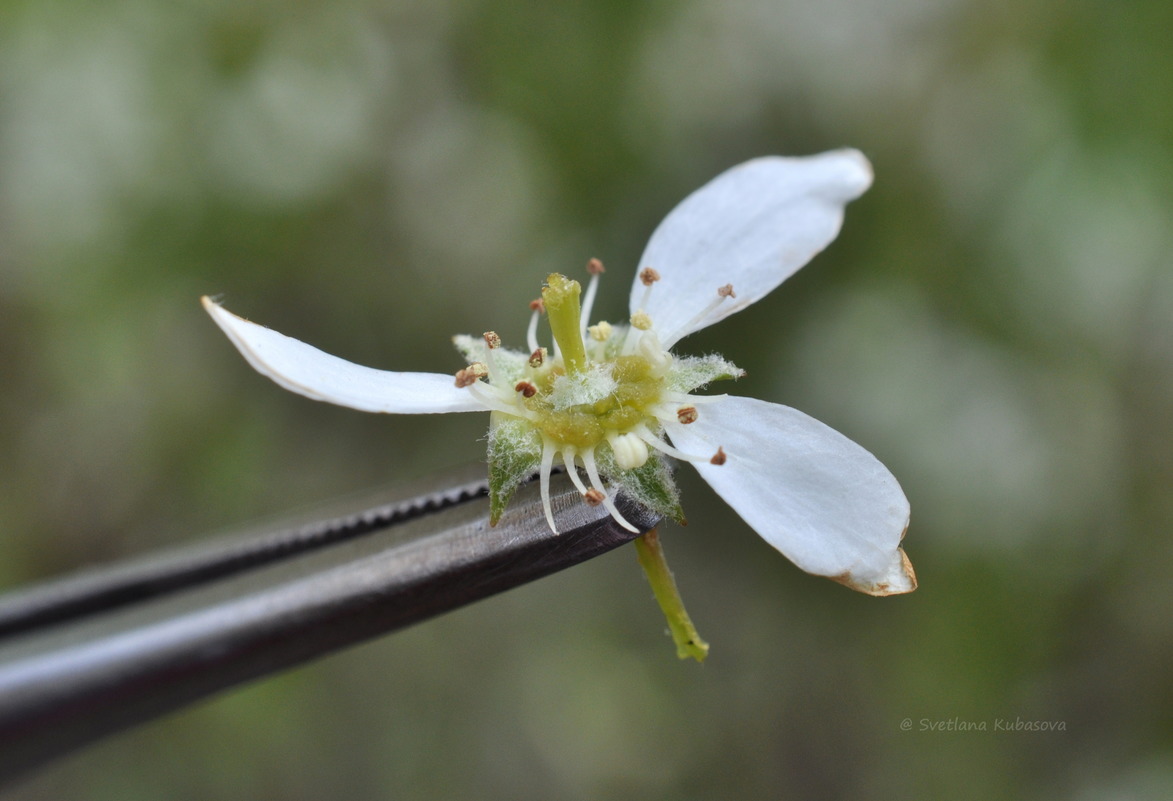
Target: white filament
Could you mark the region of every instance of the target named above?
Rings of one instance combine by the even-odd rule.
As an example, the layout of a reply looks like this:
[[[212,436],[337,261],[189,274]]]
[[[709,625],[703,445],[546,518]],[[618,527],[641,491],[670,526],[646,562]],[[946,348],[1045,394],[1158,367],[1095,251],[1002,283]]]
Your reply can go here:
[[[600,477],[593,455],[593,450],[588,450],[583,452],[581,456],[592,486],[602,494],[603,498],[602,502],[609,513],[624,528],[633,533],[639,534],[639,529],[627,522],[619,512],[607,492]]]
[[[549,438],[543,437],[543,450],[540,471],[540,489],[545,516],[551,532],[558,534],[553,517],[549,488],[550,478],[556,448],[554,444]]]

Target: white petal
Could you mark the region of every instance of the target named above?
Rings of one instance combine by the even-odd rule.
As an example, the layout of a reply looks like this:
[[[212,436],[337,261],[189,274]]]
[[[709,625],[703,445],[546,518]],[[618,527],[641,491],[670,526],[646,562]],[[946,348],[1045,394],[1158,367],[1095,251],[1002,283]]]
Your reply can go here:
[[[472,411],[484,411],[485,407],[465,389],[456,388],[453,375],[383,371],[358,365],[330,355],[302,342],[236,316],[205,296],[201,299],[205,309],[254,368],[285,388],[308,397],[364,411],[395,413],[430,413]]]
[[[720,446],[726,454],[725,464],[696,463],[696,467],[711,486],[767,541],[807,572],[833,578],[859,591],[879,596],[915,590],[916,578],[900,544],[909,522],[909,503],[895,478],[873,455],[843,435],[795,409],[749,398],[731,397],[698,407],[698,420],[686,426],[673,421],[665,426],[677,447],[692,453],[715,453]]]
[[[835,239],[842,222],[844,205],[862,194],[872,183],[871,165],[859,151],[844,149],[803,158],[767,157],[752,160],[728,170],[688,196],[661,223],[651,237],[638,267],[653,267],[662,277],[652,288],[645,309],[667,348],[688,334],[712,324],[764,297]],[[637,276],[629,299],[632,314],[643,306],[645,288]],[[710,309],[718,288],[731,283],[735,296]]]

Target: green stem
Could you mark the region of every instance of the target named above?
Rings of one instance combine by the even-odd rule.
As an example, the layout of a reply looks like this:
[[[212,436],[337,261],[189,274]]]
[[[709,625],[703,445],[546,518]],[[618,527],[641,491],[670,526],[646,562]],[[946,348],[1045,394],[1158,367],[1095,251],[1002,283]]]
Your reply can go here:
[[[680,659],[693,658],[702,663],[708,653],[709,645],[700,638],[684,606],[672,573],[667,564],[657,531],[653,529],[635,540],[638,559],[650,582],[655,596],[665,616],[677,649],[677,654]]]
[[[585,370],[587,364],[584,344],[580,325],[581,317],[580,295],[581,287],[579,283],[560,274],[554,273],[547,277],[547,286],[542,289],[542,297],[553,336],[561,351],[563,361],[567,374],[573,374]]]

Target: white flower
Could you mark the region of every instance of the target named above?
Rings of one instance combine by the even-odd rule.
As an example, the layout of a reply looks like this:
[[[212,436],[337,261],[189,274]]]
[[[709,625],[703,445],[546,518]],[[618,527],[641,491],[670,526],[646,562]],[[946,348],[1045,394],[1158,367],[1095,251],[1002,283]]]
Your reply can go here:
[[[691,394],[713,380],[738,377],[742,371],[720,357],[678,357],[670,351],[679,340],[761,299],[833,241],[841,225],[844,206],[870,187],[870,163],[855,150],[841,150],[803,158],[761,157],[729,170],[686,198],[656,229],[644,253],[630,295],[630,319],[625,323],[587,325],[602,265],[592,259],[590,281],[580,306],[580,284],[558,274],[549,275],[542,302],[534,302],[526,352],[506,350],[495,333],[454,339],[470,364],[456,375],[388,372],[356,365],[233,315],[205,296],[204,306],[253,367],[288,389],[311,398],[366,411],[396,413],[491,411],[489,454],[492,502],[497,516],[519,483],[538,471],[551,527],[548,481],[555,458],[562,459],[587,502],[604,504],[619,523],[630,528],[613,503],[617,486],[636,501],[674,518],[683,517],[664,455],[691,462],[714,489],[760,536],[807,572],[830,577],[868,594],[884,595],[915,590],[916,578],[900,544],[909,521],[909,505],[895,478],[874,456],[847,438],[795,409],[751,398]],[[537,325],[541,310],[547,314],[554,340],[552,351],[538,346]]]

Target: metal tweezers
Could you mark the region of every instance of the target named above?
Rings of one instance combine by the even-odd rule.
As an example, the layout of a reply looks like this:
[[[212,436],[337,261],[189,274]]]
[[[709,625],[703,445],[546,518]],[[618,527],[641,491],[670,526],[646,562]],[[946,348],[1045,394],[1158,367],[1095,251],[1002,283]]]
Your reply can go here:
[[[484,464],[314,516],[311,522],[284,523],[218,537],[207,542],[98,569],[0,596],[0,783],[106,735],[162,715],[237,684],[270,674],[384,633],[396,630],[600,555],[639,536],[620,527],[602,506],[588,506],[565,474],[551,477],[551,494],[558,534],[549,531],[536,482],[521,486],[498,525],[490,526]],[[643,533],[653,529],[660,519],[620,496],[616,499],[623,516]]]

